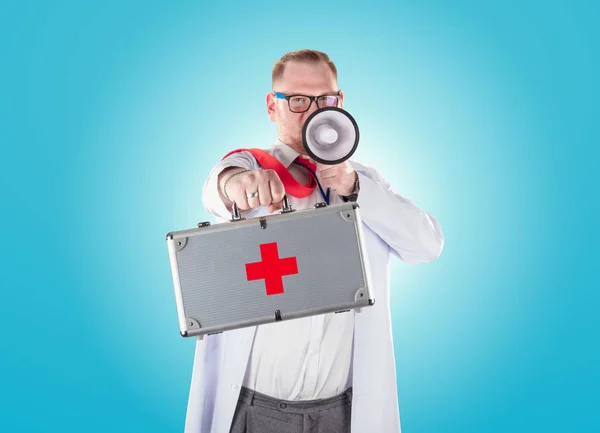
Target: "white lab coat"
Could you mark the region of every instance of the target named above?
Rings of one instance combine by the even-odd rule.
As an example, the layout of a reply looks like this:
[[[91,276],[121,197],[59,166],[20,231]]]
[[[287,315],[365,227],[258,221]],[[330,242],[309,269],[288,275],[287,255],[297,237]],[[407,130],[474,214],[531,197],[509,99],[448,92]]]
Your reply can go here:
[[[366,248],[374,290],[375,304],[355,314],[352,419],[352,433],[401,433],[397,394],[396,373],[391,326],[389,283],[389,267],[390,255],[395,255],[405,262],[414,264],[430,262],[440,255],[444,242],[442,230],[437,220],[407,199],[393,192],[388,182],[380,176],[376,170],[351,161],[351,165],[358,173],[360,182],[359,209],[363,222]],[[256,327],[249,327],[204,337],[197,341],[185,427],[185,433],[228,433],[246,371]],[[204,187],[204,202],[219,200],[216,185],[216,172],[214,168]],[[218,222],[224,222],[230,216],[222,205],[223,214],[215,216]],[[264,207],[251,213],[250,217],[268,214]],[[336,196],[336,202],[342,201]]]

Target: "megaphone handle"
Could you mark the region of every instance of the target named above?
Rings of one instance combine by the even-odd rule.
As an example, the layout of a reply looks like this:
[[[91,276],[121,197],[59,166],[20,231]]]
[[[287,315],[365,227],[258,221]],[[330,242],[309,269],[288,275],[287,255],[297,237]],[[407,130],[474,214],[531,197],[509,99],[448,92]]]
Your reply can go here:
[[[238,207],[234,200],[232,203],[232,216],[231,221],[235,221],[244,219],[241,215]],[[284,194],[283,201],[283,205],[281,213],[284,213],[293,211],[288,199],[287,194]]]

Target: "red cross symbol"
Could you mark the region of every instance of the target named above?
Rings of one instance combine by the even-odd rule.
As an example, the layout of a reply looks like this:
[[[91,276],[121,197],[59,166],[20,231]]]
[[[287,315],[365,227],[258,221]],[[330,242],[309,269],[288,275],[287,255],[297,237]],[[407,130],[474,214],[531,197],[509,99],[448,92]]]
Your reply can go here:
[[[260,245],[261,259],[263,261],[245,264],[246,268],[247,278],[249,281],[263,279],[265,280],[266,292],[267,296],[275,294],[280,294],[284,292],[283,285],[283,276],[286,275],[298,274],[298,270],[296,258],[292,257],[280,259],[278,255],[277,243],[262,244]]]

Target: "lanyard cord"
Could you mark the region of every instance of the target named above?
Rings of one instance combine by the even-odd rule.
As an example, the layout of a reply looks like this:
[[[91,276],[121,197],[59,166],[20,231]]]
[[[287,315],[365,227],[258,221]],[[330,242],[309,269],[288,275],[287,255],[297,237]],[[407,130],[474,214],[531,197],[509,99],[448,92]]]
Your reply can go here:
[[[321,185],[315,172],[309,167],[295,161],[293,161],[293,163],[299,166],[306,168],[312,175],[316,181],[318,185],[322,195],[325,200],[326,204],[329,205],[329,201],[331,189],[329,188],[328,187],[326,195]]]

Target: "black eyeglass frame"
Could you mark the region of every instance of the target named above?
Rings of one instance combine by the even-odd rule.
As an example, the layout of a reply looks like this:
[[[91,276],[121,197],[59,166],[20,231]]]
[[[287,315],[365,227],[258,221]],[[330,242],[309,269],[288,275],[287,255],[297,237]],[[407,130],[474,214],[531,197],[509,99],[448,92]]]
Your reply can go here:
[[[317,96],[313,96],[298,94],[287,95],[280,92],[273,91],[274,96],[279,99],[286,99],[288,103],[288,107],[291,112],[296,113],[303,113],[307,111],[311,108],[313,101],[317,104],[318,109],[330,107],[333,106],[327,105],[320,108],[318,101],[319,98],[328,97],[336,97],[336,102],[335,107],[339,107],[339,104],[341,95],[341,91],[331,94],[324,94]],[[295,111],[291,109],[290,99],[294,97],[303,97],[307,98],[311,101],[308,106],[305,110],[301,111]]]

